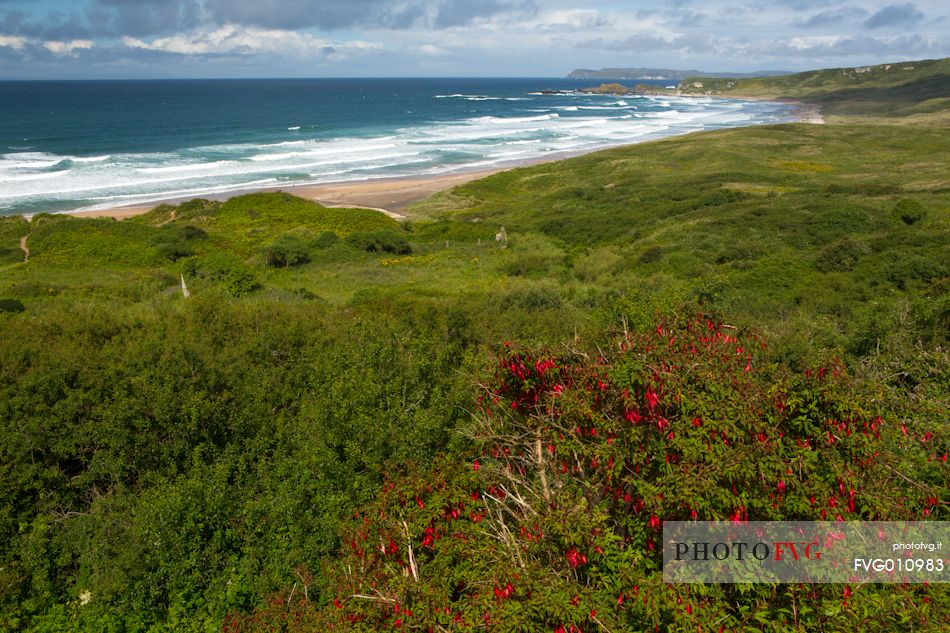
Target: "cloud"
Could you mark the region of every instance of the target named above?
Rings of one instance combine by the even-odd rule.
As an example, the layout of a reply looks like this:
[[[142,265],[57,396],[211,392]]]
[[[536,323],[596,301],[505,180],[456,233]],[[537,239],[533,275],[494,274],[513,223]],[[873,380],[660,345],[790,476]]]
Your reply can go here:
[[[150,42],[127,36],[122,38],[123,45],[130,49],[157,51],[182,55],[253,55],[257,54],[292,53],[306,56],[319,55],[323,56],[342,55],[347,53],[379,50],[383,47],[376,43],[357,41],[337,43],[305,33],[291,31],[227,25],[208,31],[198,31],[155,39]]]
[[[69,42],[57,41],[46,41],[41,45],[46,49],[55,54],[71,56],[75,55],[77,51],[92,49],[95,45],[91,40],[74,40]]]
[[[829,58],[876,56],[881,57],[900,57],[924,55],[930,55],[940,50],[940,42],[934,39],[924,37],[918,34],[909,34],[893,38],[879,38],[866,36],[815,38],[793,38],[776,42],[762,42],[749,48],[749,52],[756,55],[775,57],[824,59]]]
[[[596,49],[617,52],[646,52],[680,50],[685,52],[699,43],[708,43],[710,38],[700,37],[690,37],[681,35],[670,38],[666,38],[647,33],[639,33],[620,40],[607,40],[599,38],[583,41],[577,44],[575,48],[584,49]]]
[[[536,18],[524,24],[524,28],[534,31],[572,31],[597,29],[610,26],[612,22],[608,17],[596,10],[588,9],[565,9],[538,14]]]
[[[534,2],[530,0],[519,4],[513,4],[491,0],[446,0],[439,5],[433,21],[434,28],[446,28],[464,26],[478,19],[487,18],[500,14],[511,13],[535,14],[538,10]]]
[[[0,35],[0,48],[9,48],[17,50],[22,50],[28,41],[22,37],[14,36]]]
[[[919,11],[915,5],[911,3],[907,3],[902,5],[891,5],[884,8],[873,15],[864,23],[866,28],[871,29],[893,26],[904,25],[921,21],[924,17],[923,13]]]
[[[587,48],[626,53],[672,52],[684,56],[704,56],[725,61],[748,58],[765,60],[800,59],[825,59],[874,56],[879,57],[901,57],[940,54],[943,49],[939,39],[925,37],[919,34],[910,34],[892,38],[879,38],[867,36],[839,36],[791,37],[754,40],[733,37],[695,36],[680,35],[667,38],[645,33],[640,33],[624,39],[614,40],[594,39],[579,43],[576,48]]]
[[[201,0],[94,0],[85,13],[92,31],[97,34],[113,36],[142,36],[175,32],[193,27],[203,20],[204,14]]]
[[[399,30],[419,26],[433,26],[440,29],[467,25],[474,21],[507,13],[533,13],[537,11],[534,0],[515,2],[506,0],[375,0],[204,0],[209,19],[215,23],[231,23],[269,28],[299,29],[313,27],[329,30],[357,27],[378,28]]]
[[[803,11],[823,7],[831,6],[836,4],[840,4],[842,0],[776,0],[774,3],[775,5],[787,7],[797,11]]]
[[[826,11],[813,15],[809,18],[795,23],[799,26],[806,28],[817,28],[839,26],[849,24],[854,24],[868,17],[868,13],[865,9],[858,7],[846,7],[841,9]]]
[[[441,29],[465,26],[473,22],[507,14],[523,17],[536,15],[539,11],[535,0],[83,0],[83,4],[69,12],[53,11],[46,14],[21,10],[5,10],[0,17],[0,33],[60,41],[104,38],[170,36],[199,27],[212,28],[232,24],[249,27],[294,31],[315,28],[328,31],[355,28],[404,30],[416,27]]]
[[[316,27],[329,30],[361,25],[377,25],[385,22],[388,14],[395,9],[406,9],[394,0],[206,0],[205,5],[211,20],[215,23],[231,23],[269,28],[294,29]]]
[[[34,38],[40,38],[56,40],[67,40],[79,38],[87,38],[93,36],[89,28],[77,14],[69,14],[57,11],[50,12],[43,18],[37,21],[31,21],[23,11],[7,11],[0,22],[0,33],[11,34]]]

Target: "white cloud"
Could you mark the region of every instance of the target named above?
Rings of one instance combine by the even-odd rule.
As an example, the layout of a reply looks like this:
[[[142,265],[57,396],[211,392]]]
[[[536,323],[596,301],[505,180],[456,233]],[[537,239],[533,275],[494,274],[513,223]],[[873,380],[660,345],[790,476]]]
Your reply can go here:
[[[73,40],[68,42],[56,41],[46,41],[41,45],[46,49],[55,54],[71,56],[75,55],[78,50],[88,50],[94,48],[94,43],[89,40]]]
[[[321,54],[325,55],[382,50],[382,44],[362,41],[335,42],[302,32],[227,25],[210,31],[198,31],[155,39],[150,42],[123,36],[122,41],[125,47],[190,55],[237,55],[279,53],[283,54],[292,53],[303,55]]]
[[[440,47],[429,44],[420,46],[417,50],[421,53],[425,55],[432,56],[440,56],[446,54],[446,50]]]
[[[23,37],[0,35],[0,47],[9,47],[18,50],[22,50],[28,41]]]
[[[572,29],[583,29],[600,28],[610,24],[610,20],[597,10],[585,9],[566,9],[553,11],[541,14],[535,22],[540,27],[566,27]]]

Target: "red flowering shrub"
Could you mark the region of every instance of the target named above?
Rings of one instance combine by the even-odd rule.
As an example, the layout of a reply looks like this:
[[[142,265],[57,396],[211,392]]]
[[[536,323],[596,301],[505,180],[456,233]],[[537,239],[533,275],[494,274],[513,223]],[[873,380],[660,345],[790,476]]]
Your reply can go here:
[[[729,631],[766,626],[771,630],[827,629],[886,630],[902,625],[939,630],[948,605],[947,592],[920,586],[843,588],[835,586],[664,585],[659,541],[664,520],[887,520],[945,517],[946,438],[912,431],[887,415],[886,403],[853,387],[841,365],[834,362],[799,375],[764,362],[764,342],[701,317],[658,326],[653,332],[625,336],[609,351],[536,356],[507,346],[480,398],[472,435],[479,453],[466,460],[446,457],[428,471],[409,468],[389,480],[375,503],[353,519],[344,536],[344,552],[325,569],[331,603],[316,616],[320,627],[341,630],[464,630],[585,631],[656,630]],[[916,479],[915,465],[923,465],[934,481]]]

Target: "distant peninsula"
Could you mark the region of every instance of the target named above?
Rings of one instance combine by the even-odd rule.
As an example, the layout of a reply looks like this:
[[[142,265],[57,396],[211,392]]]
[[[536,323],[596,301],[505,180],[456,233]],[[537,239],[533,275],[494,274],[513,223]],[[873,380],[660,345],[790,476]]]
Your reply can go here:
[[[568,78],[573,79],[620,80],[669,80],[681,81],[688,78],[701,77],[736,78],[747,78],[776,76],[793,74],[789,71],[759,71],[748,73],[726,73],[720,72],[712,73],[693,70],[681,70],[654,68],[604,68],[599,70],[585,69],[576,69],[568,74]]]

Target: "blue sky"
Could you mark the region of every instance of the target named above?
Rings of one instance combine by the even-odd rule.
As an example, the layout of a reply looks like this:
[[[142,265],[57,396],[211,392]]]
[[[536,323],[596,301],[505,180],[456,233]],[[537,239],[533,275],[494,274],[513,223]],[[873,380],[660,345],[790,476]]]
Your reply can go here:
[[[263,77],[406,76],[561,76],[576,67],[637,66],[718,71],[789,70],[858,65],[950,56],[950,4],[944,0],[857,2],[846,0],[680,0],[667,3],[563,0],[0,0],[0,78]]]

